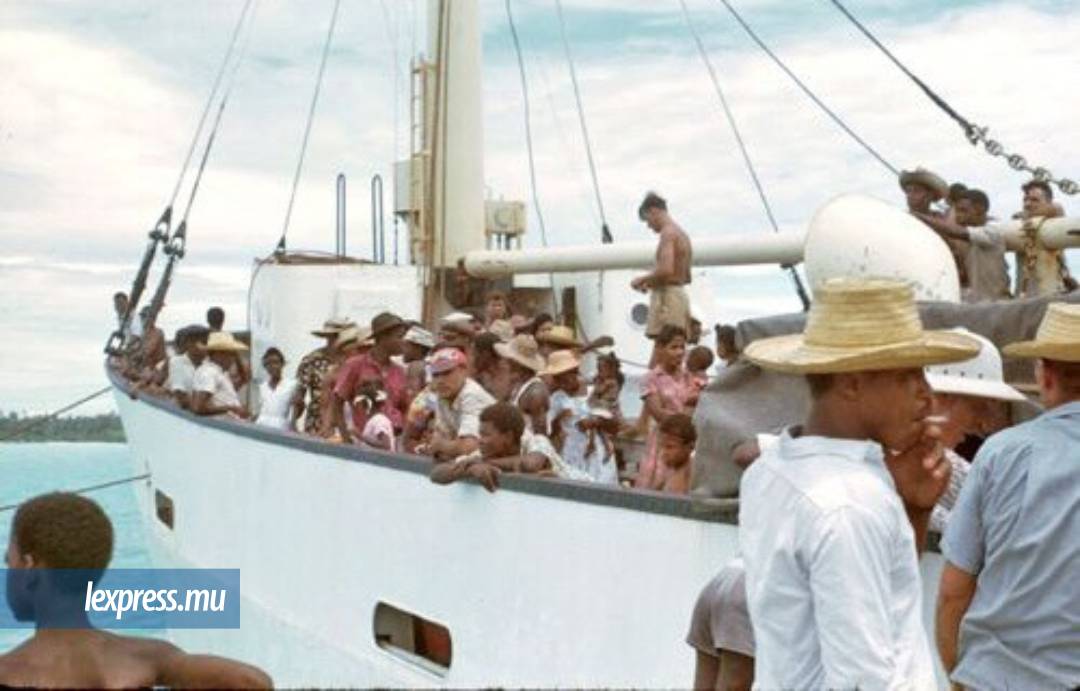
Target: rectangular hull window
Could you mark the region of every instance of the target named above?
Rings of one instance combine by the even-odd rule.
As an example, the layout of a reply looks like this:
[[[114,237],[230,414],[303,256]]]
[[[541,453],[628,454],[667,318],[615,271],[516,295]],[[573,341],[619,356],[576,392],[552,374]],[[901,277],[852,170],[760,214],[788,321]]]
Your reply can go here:
[[[381,602],[375,607],[374,622],[374,635],[376,643],[383,649],[408,662],[436,675],[443,676],[449,671],[452,658],[452,644],[449,630],[444,626],[394,606]]]
[[[172,530],[174,526],[174,502],[170,497],[158,489],[155,489],[155,512],[158,520]]]

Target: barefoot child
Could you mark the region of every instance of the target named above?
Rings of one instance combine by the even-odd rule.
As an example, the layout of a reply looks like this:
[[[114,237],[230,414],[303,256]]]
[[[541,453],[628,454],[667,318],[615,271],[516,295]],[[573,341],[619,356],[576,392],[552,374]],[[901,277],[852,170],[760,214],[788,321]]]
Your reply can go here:
[[[697,400],[700,396],[701,391],[707,386],[709,379],[708,370],[714,364],[715,356],[707,346],[698,346],[691,349],[687,357],[686,367],[692,379],[694,390],[692,397],[695,405]]]
[[[660,491],[675,494],[689,494],[690,484],[691,460],[696,442],[696,431],[690,416],[683,414],[675,414],[666,418],[659,426],[659,460],[667,469],[668,475]]]

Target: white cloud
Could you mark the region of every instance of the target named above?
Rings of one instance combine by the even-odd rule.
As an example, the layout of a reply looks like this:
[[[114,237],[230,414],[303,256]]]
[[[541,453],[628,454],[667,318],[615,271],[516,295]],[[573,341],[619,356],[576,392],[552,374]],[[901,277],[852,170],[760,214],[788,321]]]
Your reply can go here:
[[[0,348],[0,358],[11,364],[33,351],[35,362],[5,378],[0,393],[11,405],[44,408],[76,396],[100,380],[100,349],[109,321],[109,294],[127,286],[150,226],[167,196],[240,3],[124,4],[89,8],[79,3],[37,3],[0,9],[0,227],[6,255],[0,259],[0,325],[16,337]],[[634,212],[643,190],[657,188],[670,198],[675,214],[694,235],[770,232],[704,70],[678,14],[678,3],[565,0],[568,18],[577,28],[575,54],[607,213],[617,240],[648,239]],[[329,4],[264,4],[192,218],[190,246],[169,302],[166,329],[200,319],[208,303],[220,303],[240,318],[251,259],[272,249],[280,230]],[[1012,2],[936,13],[930,22],[913,23],[886,1],[859,5],[869,16],[891,12],[873,26],[894,51],[962,112],[993,129],[1008,146],[1061,174],[1080,176],[1080,158],[1070,146],[1078,98],[1065,77],[1077,68],[1080,10],[1043,11]],[[923,164],[987,190],[1001,215],[1017,208],[1020,176],[963,142],[958,129],[835,13],[815,7],[795,11],[775,0],[738,3],[795,70],[859,132],[899,167]],[[327,249],[333,242],[333,177],[341,169],[349,173],[351,250],[365,255],[368,247],[368,179],[378,171],[390,182],[389,165],[407,127],[405,88],[398,71],[398,117],[394,116],[395,50],[404,61],[412,44],[408,8],[417,3],[392,3],[389,26],[377,2],[344,4],[290,233],[291,245]],[[730,22],[714,0],[691,4],[782,227],[799,229],[822,202],[843,190],[899,199],[894,179],[834,128]],[[561,45],[550,36],[551,4],[515,2],[528,64],[540,194],[554,245],[599,237],[599,224]],[[508,46],[501,0],[484,1],[488,62],[485,69],[486,173],[490,189],[509,198],[529,199],[517,68]],[[718,271],[716,281],[721,307],[733,317],[794,306],[786,275],[772,268]],[[628,22],[582,38],[577,12],[590,11],[589,22],[614,9]],[[534,217],[529,244],[540,244]]]

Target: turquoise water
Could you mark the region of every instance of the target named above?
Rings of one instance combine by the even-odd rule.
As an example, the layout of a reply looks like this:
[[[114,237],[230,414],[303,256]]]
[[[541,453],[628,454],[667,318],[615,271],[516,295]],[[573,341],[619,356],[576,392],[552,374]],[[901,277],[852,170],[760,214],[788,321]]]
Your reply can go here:
[[[135,466],[126,445],[97,443],[45,443],[41,444],[0,444],[0,506],[15,504],[42,493],[58,490],[71,490],[141,474],[143,470]],[[87,495],[99,503],[113,522],[115,534],[113,567],[144,568],[152,566],[133,485],[129,483],[92,492]],[[0,652],[6,651],[28,636],[30,631],[0,629]],[[6,551],[14,509],[0,510],[0,543]]]

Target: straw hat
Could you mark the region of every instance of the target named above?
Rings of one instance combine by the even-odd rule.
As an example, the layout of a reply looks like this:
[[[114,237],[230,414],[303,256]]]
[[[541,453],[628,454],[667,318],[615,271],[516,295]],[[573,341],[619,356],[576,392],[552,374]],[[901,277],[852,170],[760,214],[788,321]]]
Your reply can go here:
[[[804,333],[753,341],[744,351],[746,358],[763,368],[793,374],[818,374],[913,368],[968,359],[979,353],[979,342],[967,336],[944,331],[924,331],[913,297],[912,287],[908,283],[884,279],[841,279],[831,279],[819,285],[807,321]]]
[[[982,336],[958,327],[951,332],[968,336],[978,341],[982,346],[979,354],[973,358],[955,363],[937,365],[926,367],[926,379],[934,393],[945,393],[1008,401],[1022,401],[1026,399],[1022,393],[1004,382],[1002,359],[997,347],[990,341]]]
[[[507,343],[513,339],[515,332],[514,328],[509,320],[494,320],[486,330],[498,337],[503,343]]]
[[[545,369],[546,365],[544,358],[539,354],[538,345],[534,337],[526,334],[515,336],[509,343],[495,343],[494,348],[495,352],[501,357],[515,362],[535,372],[539,372]]]
[[[1034,339],[1009,345],[1004,348],[1004,352],[1008,357],[1025,358],[1037,358],[1068,362],[1080,362],[1080,304],[1050,303],[1048,307]]]
[[[234,337],[232,333],[223,331],[209,333],[207,343],[201,347],[207,352],[243,352],[249,350],[246,345]]]
[[[549,330],[537,334],[536,339],[540,342],[567,348],[580,348],[584,345],[578,341],[573,330],[569,327],[561,325],[555,325]]]
[[[549,357],[546,368],[540,374],[547,376],[556,376],[563,373],[580,368],[581,363],[580,360],[572,350],[561,350],[553,352]]]
[[[350,326],[339,333],[336,345],[337,349],[343,349],[349,347],[369,347],[375,345],[371,335],[370,327],[365,326]]]
[[[325,338],[337,335],[349,327],[354,326],[354,322],[350,319],[346,318],[330,318],[325,321],[322,328],[311,331],[312,335]]]
[[[941,177],[923,167],[919,167],[912,171],[902,171],[899,177],[899,183],[902,188],[910,184],[915,184],[920,185],[930,190],[935,196],[935,200],[941,199],[947,196],[949,189],[948,185]]]

